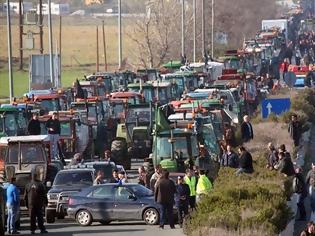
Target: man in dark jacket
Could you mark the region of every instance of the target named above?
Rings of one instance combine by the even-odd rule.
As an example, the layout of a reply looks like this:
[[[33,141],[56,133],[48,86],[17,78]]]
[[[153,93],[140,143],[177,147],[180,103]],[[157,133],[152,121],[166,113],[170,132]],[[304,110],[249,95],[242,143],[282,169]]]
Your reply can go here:
[[[220,162],[221,166],[234,168],[238,168],[239,166],[239,162],[238,155],[232,150],[230,145],[227,145],[226,150],[223,154]]]
[[[44,225],[43,215],[42,211],[44,206],[47,205],[48,199],[47,201],[46,189],[43,183],[40,182],[37,177],[37,173],[34,172],[32,175],[32,182],[28,183],[25,189],[25,201],[27,205],[28,211],[29,209],[30,222],[30,226],[31,234],[34,234],[36,229],[36,217],[37,219],[38,228],[40,229],[41,233],[47,233],[46,229]]]
[[[239,168],[236,173],[238,175],[242,173],[253,173],[254,171],[253,166],[253,162],[251,154],[244,148],[246,147],[241,146],[238,151],[240,156],[239,161]]]
[[[299,219],[297,220],[305,221],[306,217],[306,212],[304,204],[304,200],[307,196],[307,190],[306,183],[305,183],[301,168],[296,168],[295,171],[295,176],[293,180],[293,191],[298,194],[298,199],[297,204],[299,211]]]
[[[183,217],[187,215],[188,215],[188,211],[190,194],[190,190],[189,186],[185,183],[183,178],[182,176],[178,176],[177,184],[176,189],[177,191],[175,199],[176,204],[178,213],[178,220],[180,227],[182,227],[183,221]]]
[[[160,228],[164,229],[164,225],[166,220],[166,215],[167,213],[167,218],[171,228],[175,228],[174,224],[173,213],[174,195],[176,192],[176,187],[173,181],[169,179],[169,173],[166,169],[162,171],[162,176],[158,181],[156,184],[155,191],[155,201],[160,204],[160,209],[161,213],[160,218]]]
[[[315,212],[315,163],[312,163],[312,167],[311,170],[308,171],[306,178],[306,182],[309,186],[310,201],[311,209],[312,212]]]
[[[299,120],[298,122],[297,115],[295,114],[293,114],[291,118],[291,121],[288,128],[288,132],[290,133],[290,137],[292,138],[294,142],[294,146],[297,147],[299,146],[300,140],[302,133],[302,126],[300,122]]]
[[[46,123],[46,127],[48,131],[49,137],[50,135],[50,139],[51,147],[50,145],[51,154],[51,158],[54,159],[58,154],[58,145],[59,137],[61,130],[60,126],[60,122],[58,119],[58,113],[56,112],[54,112],[52,116]]]
[[[31,135],[39,135],[41,134],[41,130],[40,123],[38,119],[38,115],[37,113],[33,113],[32,118],[29,122],[28,125],[28,134]]]
[[[286,176],[291,176],[295,175],[295,172],[293,163],[290,156],[286,155],[286,153],[282,152],[281,152],[278,154],[279,158],[279,164],[275,166],[275,170],[276,169],[280,171],[280,173],[282,173]]]
[[[250,141],[254,137],[252,125],[251,125],[249,116],[247,115],[246,114],[243,118],[243,123],[241,125],[241,133],[243,141],[246,142]]]
[[[272,142],[268,143],[268,150],[269,152],[267,158],[267,163],[266,168],[271,169],[269,170],[273,170],[275,165],[279,164],[278,163],[279,158],[278,157],[278,152],[272,143],[270,143]]]

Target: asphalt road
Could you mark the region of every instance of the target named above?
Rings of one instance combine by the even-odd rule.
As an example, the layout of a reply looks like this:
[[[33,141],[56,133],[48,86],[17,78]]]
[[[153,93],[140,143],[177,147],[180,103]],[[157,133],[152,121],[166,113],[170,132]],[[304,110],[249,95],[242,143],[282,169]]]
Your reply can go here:
[[[166,235],[179,236],[184,236],[183,232],[177,224],[175,229],[171,229],[167,225],[163,230],[156,226],[149,226],[141,222],[112,222],[111,224],[104,226],[96,222],[90,226],[86,227],[82,227],[77,224],[72,220],[67,218],[62,220],[58,220],[53,224],[45,224],[48,232],[50,232],[46,235],[63,236],[73,236],[77,235],[84,236],[82,235],[96,236],[100,235],[123,236],[162,236]],[[140,160],[134,160],[132,164],[132,170],[128,171],[128,178],[130,182],[137,182],[137,170],[143,161],[139,159]],[[30,231],[29,229],[30,225],[29,221],[29,217],[25,215],[21,219],[21,224],[20,235],[30,235]],[[39,230],[35,231],[38,235]]]

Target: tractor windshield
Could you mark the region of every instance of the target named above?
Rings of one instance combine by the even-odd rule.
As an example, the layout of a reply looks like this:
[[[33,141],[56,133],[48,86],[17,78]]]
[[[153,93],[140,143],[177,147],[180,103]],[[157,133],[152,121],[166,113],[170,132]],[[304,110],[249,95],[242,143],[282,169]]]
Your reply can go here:
[[[23,143],[21,143],[20,158],[21,156],[21,164],[40,163],[41,163],[45,162],[45,158],[42,146],[37,144]],[[19,145],[18,143],[14,143],[9,146],[9,150],[7,158],[6,163],[11,164],[16,164],[18,163],[19,151]]]
[[[0,117],[0,133],[3,133],[4,127],[3,128],[4,124],[3,117]]]
[[[59,104],[58,100],[52,99],[47,100],[49,99],[45,100],[42,100],[41,102],[41,106],[45,112],[54,111],[58,111],[59,109]]]
[[[182,153],[182,157],[186,159],[187,158],[189,158],[189,148],[192,152],[192,156],[197,156],[198,154],[197,150],[198,150],[197,144],[197,140],[192,135],[191,139],[190,137],[183,136],[181,137],[175,137],[174,147],[173,150],[178,153]],[[157,147],[161,147],[162,148],[158,148],[158,156],[159,156],[164,159],[166,158],[170,158],[172,153],[172,149],[171,144],[169,141],[169,137],[162,137],[157,139]],[[189,144],[190,145],[192,146],[190,148]]]
[[[17,133],[17,125],[15,117],[15,114],[11,113],[7,113],[5,116],[5,131],[8,136],[15,136]]]

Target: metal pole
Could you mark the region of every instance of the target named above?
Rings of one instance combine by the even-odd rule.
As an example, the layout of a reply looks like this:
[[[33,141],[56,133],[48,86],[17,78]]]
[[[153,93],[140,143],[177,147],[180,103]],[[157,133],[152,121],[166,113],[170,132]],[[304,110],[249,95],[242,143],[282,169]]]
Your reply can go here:
[[[62,17],[60,14],[59,21],[59,73],[60,79],[59,77],[60,84],[58,85],[61,85],[61,79],[62,67],[61,58],[62,48],[61,50],[62,44]]]
[[[201,13],[202,17],[202,21],[201,23],[202,31],[202,57],[204,56],[205,52],[205,10],[204,8],[205,4],[205,0],[203,0],[201,1],[202,5],[201,7],[202,15]]]
[[[104,20],[102,21],[102,25],[103,41],[103,47],[104,59],[105,67],[105,71],[107,71],[107,61],[106,48],[106,44],[105,31]]]
[[[99,49],[98,34],[98,26],[96,26],[96,72],[99,72]]]
[[[211,23],[212,26],[211,31],[211,56],[213,60],[214,56],[214,42],[215,44],[214,39],[214,0],[212,0],[212,8],[211,6],[212,11],[211,16],[212,16]]]
[[[48,0],[48,19],[49,37],[49,44],[50,62],[50,76],[51,82],[53,86],[54,88],[56,84],[55,83],[54,71],[53,54],[53,45],[52,30],[52,26],[51,9],[51,0]]]
[[[23,6],[23,0],[19,0],[19,52],[20,56],[19,61],[19,70],[23,70],[23,14],[22,10]]]
[[[183,58],[185,55],[185,0],[180,0],[182,1],[181,8],[182,12],[181,17],[181,32],[182,30],[181,35],[181,54]]]
[[[195,63],[196,59],[196,0],[193,0],[193,60]]]
[[[42,0],[39,0],[39,22],[40,38],[40,53],[43,54],[43,23],[42,8]]]
[[[8,38],[7,36],[8,44],[8,61],[9,79],[9,92],[10,100],[12,103],[14,95],[13,86],[13,80],[12,63],[12,48],[11,31],[11,27],[10,10],[10,1],[8,0],[6,1],[7,5],[7,32]]]
[[[118,63],[119,69],[121,69],[122,59],[122,37],[121,30],[122,32],[121,25],[121,0],[118,0],[118,44],[119,42],[118,51]]]

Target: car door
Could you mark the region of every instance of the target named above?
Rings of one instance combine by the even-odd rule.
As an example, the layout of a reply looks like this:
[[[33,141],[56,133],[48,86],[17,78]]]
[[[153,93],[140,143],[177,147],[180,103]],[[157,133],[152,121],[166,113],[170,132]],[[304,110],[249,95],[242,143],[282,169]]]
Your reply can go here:
[[[114,215],[116,219],[121,220],[134,220],[138,219],[140,220],[142,219],[141,214],[142,203],[141,203],[140,199],[136,198],[129,189],[125,186],[116,186],[114,190],[114,194],[115,198],[114,203]]]
[[[102,185],[104,186],[99,186],[94,189],[90,194],[91,200],[89,206],[92,212],[93,218],[95,219],[106,220],[110,220],[114,218],[114,210],[113,212],[114,204],[114,186],[110,185],[106,186]]]

